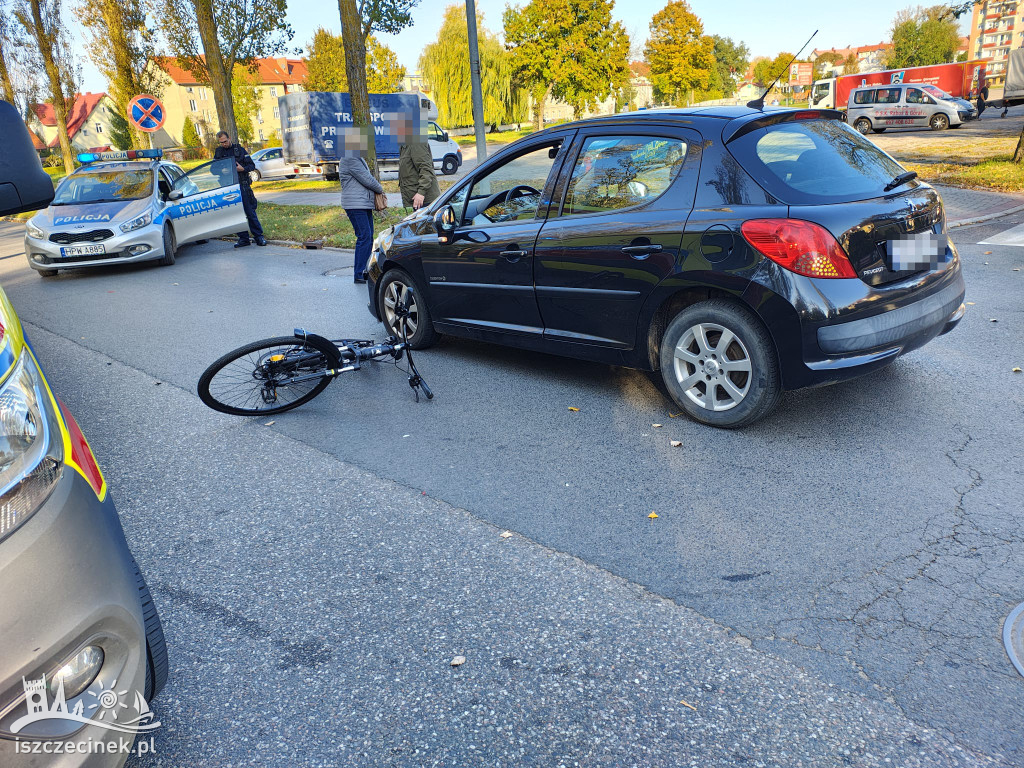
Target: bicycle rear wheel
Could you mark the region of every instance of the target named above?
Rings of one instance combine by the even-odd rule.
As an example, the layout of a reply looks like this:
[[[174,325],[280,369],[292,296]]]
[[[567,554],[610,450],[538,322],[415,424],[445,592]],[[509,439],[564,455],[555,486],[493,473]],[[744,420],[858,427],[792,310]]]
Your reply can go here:
[[[276,337],[254,342],[239,348],[221,357],[205,370],[198,383],[198,396],[209,408],[232,415],[263,416],[280,413],[297,407],[311,400],[326,388],[332,379],[326,370],[340,367],[338,348],[317,338]]]

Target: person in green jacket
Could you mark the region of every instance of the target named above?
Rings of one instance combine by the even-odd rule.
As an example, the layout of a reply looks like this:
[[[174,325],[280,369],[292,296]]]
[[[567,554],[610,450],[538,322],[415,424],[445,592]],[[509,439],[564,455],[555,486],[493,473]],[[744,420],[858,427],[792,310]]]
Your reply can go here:
[[[404,207],[420,208],[430,204],[439,196],[440,190],[434,171],[432,153],[424,135],[417,131],[411,119],[405,115],[398,115],[391,126],[395,135],[401,143],[398,175],[400,189]]]

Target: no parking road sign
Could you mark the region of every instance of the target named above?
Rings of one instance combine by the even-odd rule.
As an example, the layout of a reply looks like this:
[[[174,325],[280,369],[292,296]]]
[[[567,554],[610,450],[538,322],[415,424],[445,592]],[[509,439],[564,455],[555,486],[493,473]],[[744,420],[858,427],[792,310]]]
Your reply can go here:
[[[155,132],[161,128],[165,119],[165,110],[163,104],[154,96],[143,94],[133,98],[128,107],[128,116],[133,126],[144,132]]]

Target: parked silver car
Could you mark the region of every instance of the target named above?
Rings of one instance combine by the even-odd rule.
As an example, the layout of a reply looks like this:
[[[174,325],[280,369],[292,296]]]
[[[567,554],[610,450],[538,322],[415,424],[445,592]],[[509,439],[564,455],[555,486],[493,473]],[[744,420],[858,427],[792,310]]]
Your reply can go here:
[[[850,93],[847,116],[848,122],[860,132],[865,135],[875,131],[880,133],[891,127],[943,130],[949,127],[960,127],[964,122],[977,117],[977,108],[962,100],[956,99],[933,85],[921,84],[890,84],[882,86],[869,86],[853,89]]]
[[[257,169],[250,172],[251,181],[255,182],[262,179],[277,178],[295,178],[294,167],[284,161],[281,147],[269,147],[250,154]]]

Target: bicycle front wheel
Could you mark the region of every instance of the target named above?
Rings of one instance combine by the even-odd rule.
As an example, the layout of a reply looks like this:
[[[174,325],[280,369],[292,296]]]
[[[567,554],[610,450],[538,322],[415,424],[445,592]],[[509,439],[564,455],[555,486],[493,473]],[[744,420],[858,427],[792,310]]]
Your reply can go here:
[[[227,414],[249,416],[265,416],[284,412],[310,401],[327,387],[332,378],[326,371],[341,366],[337,347],[314,338],[278,337],[254,342],[226,354],[207,368],[198,382],[198,396],[208,407]]]

